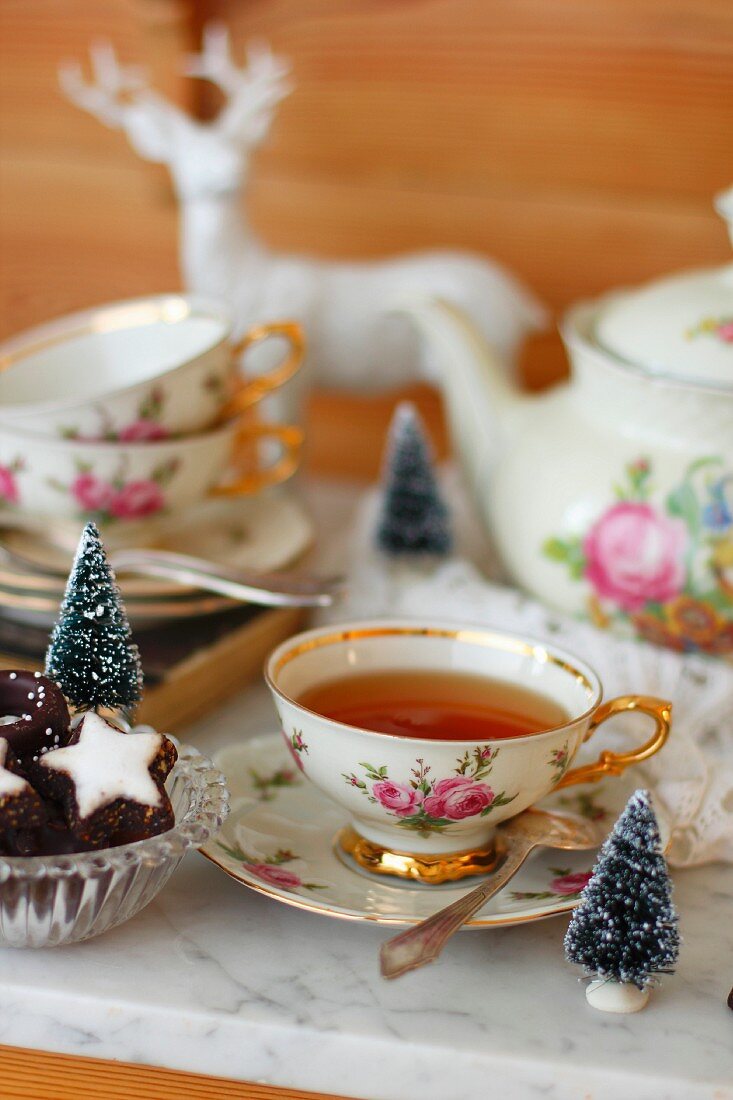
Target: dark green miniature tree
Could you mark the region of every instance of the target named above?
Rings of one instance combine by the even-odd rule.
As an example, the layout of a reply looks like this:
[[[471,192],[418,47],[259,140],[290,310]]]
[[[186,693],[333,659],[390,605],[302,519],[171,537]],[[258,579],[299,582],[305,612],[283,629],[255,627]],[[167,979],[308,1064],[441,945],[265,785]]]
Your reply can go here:
[[[118,587],[95,523],[89,522],[83,531],[69,577],[58,620],[52,634],[46,660],[45,674],[57,683],[69,701],[79,709],[119,708],[130,712],[141,699],[142,672],[138,650],[131,640],[131,631]]]
[[[672,973],[679,951],[678,919],[671,898],[671,883],[661,845],[658,825],[647,790],[638,790],[632,795],[601,850],[592,877],[583,891],[580,903],[574,912],[564,940],[566,958],[584,967],[586,974],[620,983],[631,983],[641,990],[650,985],[657,973]]]
[[[398,406],[391,424],[386,458],[382,510],[377,532],[377,543],[380,549],[391,555],[422,554],[444,555],[449,552],[451,545],[448,511],[441,498],[432,464],[430,450],[421,421],[413,405],[406,402]]]

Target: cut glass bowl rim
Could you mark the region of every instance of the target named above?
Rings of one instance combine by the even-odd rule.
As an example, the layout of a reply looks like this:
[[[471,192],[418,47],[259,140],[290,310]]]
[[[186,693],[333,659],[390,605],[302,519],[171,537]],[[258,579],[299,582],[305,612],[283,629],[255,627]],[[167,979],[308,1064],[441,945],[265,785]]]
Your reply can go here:
[[[173,828],[153,837],[127,844],[94,851],[60,855],[19,857],[13,856],[0,856],[0,887],[7,882],[31,882],[43,880],[59,880],[80,876],[85,879],[98,878],[112,871],[136,867],[153,867],[171,858],[179,860],[189,848],[201,846],[220,829],[229,811],[229,795],[224,776],[208,757],[192,746],[179,743],[176,738],[167,735],[178,749],[178,758],[168,778],[167,786],[176,780],[183,780],[189,795],[188,806]],[[132,728],[137,732],[150,732],[152,727],[142,725]]]

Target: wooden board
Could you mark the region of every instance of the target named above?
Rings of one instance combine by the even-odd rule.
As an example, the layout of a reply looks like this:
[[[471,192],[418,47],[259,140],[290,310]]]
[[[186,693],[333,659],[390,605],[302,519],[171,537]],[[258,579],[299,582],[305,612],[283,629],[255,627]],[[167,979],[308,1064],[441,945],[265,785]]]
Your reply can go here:
[[[306,613],[299,609],[267,609],[246,607],[142,632],[135,639],[139,646],[146,677],[144,697],[135,720],[169,732],[181,729],[208,713],[260,675],[267,655],[274,647],[302,627]],[[48,636],[45,630],[8,623],[0,618],[0,668],[42,668]]]
[[[232,26],[238,49],[249,36],[262,35],[292,60],[297,92],[282,105],[269,143],[254,157],[247,210],[257,231],[272,247],[342,257],[454,244],[493,254],[519,272],[557,312],[575,299],[681,267],[723,262],[731,255],[724,230],[711,207],[711,193],[730,183],[733,161],[733,5],[723,0],[377,0],[109,0],[103,7],[91,0],[2,0],[0,24],[0,337],[64,311],[103,300],[177,286],[176,211],[164,170],[137,160],[122,135],[108,131],[64,102],[56,87],[55,67],[62,57],[83,57],[90,39],[104,33],[116,42],[124,59],[146,59],[159,88],[194,105],[198,91],[177,74],[176,60],[209,16],[223,17]],[[311,402],[309,465],[321,471],[374,476],[390,403],[325,395]],[[532,342],[523,363],[524,378],[533,387],[544,385],[567,369],[558,337],[552,334]],[[422,394],[425,408],[441,433],[434,394]]]
[[[136,1096],[143,1100],[339,1100],[325,1094],[278,1088],[262,1084],[228,1081],[210,1076],[167,1070],[161,1068],[0,1046],[0,1094],[3,1100],[78,1100],[82,1096],[87,1100],[128,1100]]]

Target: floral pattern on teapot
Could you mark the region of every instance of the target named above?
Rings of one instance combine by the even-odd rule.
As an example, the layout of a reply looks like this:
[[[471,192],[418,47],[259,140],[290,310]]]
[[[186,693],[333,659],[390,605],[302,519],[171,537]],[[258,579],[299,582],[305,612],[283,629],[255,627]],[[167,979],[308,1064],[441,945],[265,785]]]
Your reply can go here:
[[[25,460],[18,456],[6,464],[0,464],[0,504],[18,505],[21,497],[17,475],[25,469]]]
[[[725,343],[729,343],[733,342],[733,315],[729,315],[724,317],[705,317],[697,324],[688,330],[686,335],[689,339],[704,335],[711,335]]]
[[[720,457],[706,457],[690,464],[681,480],[662,501],[653,500],[654,480],[652,462],[642,457],[626,467],[624,481],[615,487],[615,499],[581,537],[547,539],[542,549],[546,556],[566,566],[572,578],[589,586],[588,612],[593,620],[602,627],[625,621],[641,639],[682,651],[698,651],[718,655],[733,653],[733,472],[726,470]]]

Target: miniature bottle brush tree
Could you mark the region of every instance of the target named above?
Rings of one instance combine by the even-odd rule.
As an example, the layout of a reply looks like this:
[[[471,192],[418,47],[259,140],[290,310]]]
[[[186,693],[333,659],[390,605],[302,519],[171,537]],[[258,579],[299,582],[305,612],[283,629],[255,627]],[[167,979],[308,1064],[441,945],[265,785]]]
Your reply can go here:
[[[89,709],[110,708],[130,713],[140,700],[142,691],[142,671],[138,650],[131,640],[131,631],[114,574],[110,566],[96,525],[90,521],[84,528],[69,577],[58,621],[52,633],[46,660],[46,675],[57,683],[68,700],[78,708]]]
[[[638,790],[631,797],[602,848],[591,878],[583,891],[579,905],[573,914],[564,941],[566,957],[584,968],[586,974],[594,978],[585,991],[590,1004],[605,1011],[632,1012],[644,1007],[657,974],[673,972],[679,951],[678,919],[671,898],[671,883],[662,849],[658,825],[647,790]]]
[[[413,404],[404,401],[398,406],[390,426],[386,455],[382,509],[376,537],[378,547],[389,555],[446,555],[452,547],[448,511],[441,497],[432,463],[432,456],[422,423]]]

